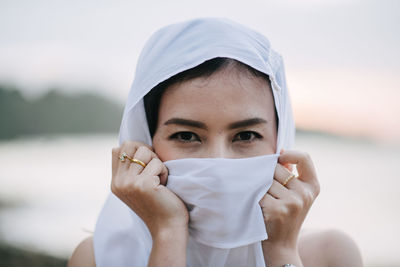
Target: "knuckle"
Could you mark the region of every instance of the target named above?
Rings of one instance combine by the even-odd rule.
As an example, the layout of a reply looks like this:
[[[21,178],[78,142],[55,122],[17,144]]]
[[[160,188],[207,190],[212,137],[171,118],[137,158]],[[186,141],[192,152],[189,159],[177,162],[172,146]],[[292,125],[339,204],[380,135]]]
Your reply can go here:
[[[136,153],[148,153],[149,151],[149,150],[146,146],[140,145],[137,149]]]
[[[288,206],[284,205],[283,205],[277,210],[278,216],[278,217],[282,222],[285,221],[286,218],[291,214],[291,210]]]
[[[162,165],[163,164],[161,160],[158,158],[154,158],[151,160],[155,162],[154,163],[158,165]]]
[[[320,194],[321,188],[320,184],[317,180],[314,187],[315,195],[316,196],[318,196]]]
[[[146,146],[142,146],[144,145],[141,146],[137,149],[140,149],[142,151],[151,152],[149,148]]]
[[[265,195],[264,195],[262,199],[259,201],[259,205],[263,208],[267,205],[265,204],[268,204],[268,202]]]
[[[285,216],[288,212],[288,210],[287,205],[278,205],[280,206],[271,207],[271,214],[276,215],[273,217],[278,217]]]
[[[144,146],[151,151],[154,151],[152,146],[148,145],[149,144],[142,143],[143,147]]]
[[[147,187],[148,177],[141,177],[137,176],[138,179],[134,179],[131,183],[130,181],[130,185],[129,185],[132,193],[138,194],[142,194],[146,192],[147,191]]]
[[[111,184],[111,190],[114,194],[118,196],[122,190],[121,182],[115,181],[114,180]]]
[[[152,158],[149,163],[150,164],[155,167],[158,168],[160,168],[161,170],[162,163],[160,159],[156,158]]]
[[[288,209],[292,212],[297,212],[303,209],[304,205],[304,204],[303,200],[298,197],[294,196],[292,196],[288,204]]]
[[[260,205],[262,209],[263,213],[275,213],[277,206],[272,204],[267,197],[264,196],[259,202]]]
[[[315,190],[314,196],[314,200],[318,197],[320,193],[320,189],[316,189],[318,190]]]
[[[310,190],[304,190],[302,194],[303,198],[303,200],[307,206],[311,206],[311,205],[313,202],[315,198],[313,192]]]
[[[135,153],[135,155],[139,155],[144,158],[148,159],[152,159],[152,158],[156,157],[154,152],[147,146],[143,145],[142,145],[138,147]]]

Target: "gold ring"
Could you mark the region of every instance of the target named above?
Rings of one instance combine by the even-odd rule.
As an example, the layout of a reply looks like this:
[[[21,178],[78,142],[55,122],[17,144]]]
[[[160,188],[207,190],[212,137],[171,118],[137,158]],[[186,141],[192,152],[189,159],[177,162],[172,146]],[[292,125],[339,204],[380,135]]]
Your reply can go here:
[[[286,185],[291,179],[295,178],[295,174],[292,173],[292,174],[288,176],[285,180],[283,184],[283,186],[287,186]]]
[[[144,168],[148,165],[146,164],[140,160],[136,159],[132,159],[132,158],[128,156],[126,152],[124,152],[122,153],[121,154],[119,158],[121,162],[125,162],[126,159],[130,160],[131,163],[135,163],[140,165]]]
[[[135,163],[141,165],[144,169],[146,166],[147,165],[143,162],[137,159],[131,159],[129,158],[132,163]]]

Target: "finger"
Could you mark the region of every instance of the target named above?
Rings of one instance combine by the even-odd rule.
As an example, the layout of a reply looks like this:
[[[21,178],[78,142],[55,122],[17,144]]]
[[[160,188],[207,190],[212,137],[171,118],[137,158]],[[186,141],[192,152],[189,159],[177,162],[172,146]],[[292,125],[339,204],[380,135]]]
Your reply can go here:
[[[292,164],[281,164],[290,171],[292,172],[293,171],[293,167]],[[283,148],[280,150],[280,155],[282,155],[285,151]]]
[[[297,179],[293,176],[294,174],[288,170],[282,165],[278,163],[275,170],[274,176],[274,180],[276,180],[283,186],[292,191],[301,191],[302,187],[304,187],[303,182]],[[285,183],[286,181],[286,185],[284,185]],[[287,181],[289,179],[291,180]],[[291,177],[292,177],[294,178],[290,178]]]
[[[277,202],[280,200],[275,199],[275,198],[267,193],[259,203],[260,207],[261,207],[265,222],[266,220],[267,222],[270,218],[270,216],[274,214],[274,210],[282,203]]]
[[[295,177],[288,182],[287,183],[285,186],[288,190],[292,191],[296,191],[296,192],[302,189],[305,185],[305,183]]]
[[[118,170],[119,162],[120,149],[119,147],[116,147],[112,148],[112,176],[113,178],[116,174],[117,168]]]
[[[283,185],[285,185],[285,182],[290,183],[289,179],[292,179],[293,177],[294,174],[285,167],[282,165],[278,163],[276,166],[274,175],[274,179],[276,180]],[[290,178],[291,176],[292,178]]]
[[[122,153],[126,153],[129,158],[133,158],[136,151],[139,146],[140,146],[138,142],[127,141],[123,143],[120,148],[120,153],[118,157],[120,161],[119,166],[120,170],[122,170],[127,171],[130,167],[131,163],[129,159],[127,157],[123,162],[120,158],[122,154]]]
[[[312,161],[310,157],[307,153],[296,151],[288,151],[279,157],[278,161],[282,163],[293,163],[298,165],[296,167],[299,174],[298,179],[306,183],[310,186],[311,190],[316,197],[320,191],[320,186],[317,178],[315,169]]]
[[[153,158],[142,172],[142,175],[147,176],[157,176],[160,178],[160,182],[162,185],[166,185],[168,174],[168,170],[166,166],[162,163],[160,159],[156,158]]]
[[[300,180],[296,178],[292,178],[286,185],[287,191],[289,194],[293,194],[298,196],[298,198],[303,200],[303,203],[310,204],[314,201],[318,194],[317,190],[314,187],[314,186]]]
[[[278,181],[274,180],[273,180],[272,184],[267,193],[274,197],[276,199],[281,199],[286,197],[289,193],[288,189],[286,188],[281,184]]]
[[[138,147],[133,157],[133,159],[136,159],[142,161],[146,166],[152,159],[157,157],[156,154],[145,146],[141,146],[139,147]],[[134,162],[131,162],[129,169],[130,172],[136,175],[141,173],[145,167],[144,167],[138,163]]]
[[[272,203],[275,203],[276,199],[272,196],[269,194],[267,192],[259,202],[259,205],[263,208],[268,206]]]
[[[306,153],[301,152],[291,150],[293,151],[287,151],[281,155],[280,156],[278,160],[279,163],[284,164],[296,164],[297,169],[299,174],[299,179],[300,179],[306,182],[309,181],[316,180],[316,175],[314,166],[312,161],[309,155]]]
[[[293,172],[293,165],[291,164],[282,164],[282,166],[283,166],[291,172]]]

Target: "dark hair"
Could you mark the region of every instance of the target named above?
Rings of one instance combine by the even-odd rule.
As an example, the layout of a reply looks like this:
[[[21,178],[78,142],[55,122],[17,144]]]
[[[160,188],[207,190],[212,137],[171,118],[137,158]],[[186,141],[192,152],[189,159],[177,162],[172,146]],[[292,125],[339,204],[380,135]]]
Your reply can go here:
[[[249,71],[247,72],[255,77],[263,77],[269,84],[269,76],[243,63],[233,59],[222,57],[218,57],[206,61],[197,66],[179,73],[158,84],[148,93],[144,96],[144,107],[151,137],[153,137],[157,128],[159,108],[162,95],[167,88],[175,84],[201,77],[206,78],[210,77],[211,75],[232,65],[237,68]],[[278,119],[275,111],[277,126],[278,124]]]

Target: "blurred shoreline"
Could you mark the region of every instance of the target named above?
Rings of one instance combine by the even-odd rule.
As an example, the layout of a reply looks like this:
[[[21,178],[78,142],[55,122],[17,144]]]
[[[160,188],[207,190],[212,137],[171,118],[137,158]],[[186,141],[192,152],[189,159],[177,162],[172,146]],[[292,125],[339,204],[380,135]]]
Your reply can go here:
[[[0,84],[0,125],[6,125],[0,128],[0,140],[11,140],[12,138],[36,136],[46,135],[92,133],[110,133],[118,131],[123,109],[122,104],[97,94],[91,93],[68,94],[64,93],[59,89],[52,89],[45,94],[35,99],[28,99],[15,87]]]
[[[67,266],[68,259],[66,257],[58,256],[51,255],[45,252],[41,252],[40,249],[35,248],[27,246],[19,246],[6,241],[0,238],[0,267],[18,267],[22,266],[39,267],[63,267]],[[0,200],[0,216],[6,209],[17,209],[27,204],[22,201],[7,199],[2,197]],[[3,234],[1,231],[0,233],[2,236]],[[1,227],[1,221],[0,224]]]
[[[5,141],[44,138],[57,138],[64,135],[83,135],[92,134],[97,135],[114,133],[118,133],[123,111],[123,104],[113,98],[108,98],[104,95],[93,93],[79,93],[67,94],[60,88],[54,88],[50,89],[45,93],[35,98],[31,98],[27,97],[23,94],[21,89],[13,85],[3,84],[0,83],[0,125],[7,125],[4,127],[0,128],[0,143]],[[400,147],[400,136],[396,139],[392,139],[388,140],[366,135],[362,132],[356,134],[331,132],[327,130],[297,127],[296,131],[296,135],[311,135],[315,137],[326,137],[343,141],[375,143],[379,145],[391,145]]]
[[[7,245],[5,244],[0,244],[0,266],[3,267],[18,267],[23,266],[38,267],[59,267],[63,266],[63,267],[67,266],[67,259],[58,257],[51,256],[44,253],[40,253]]]

